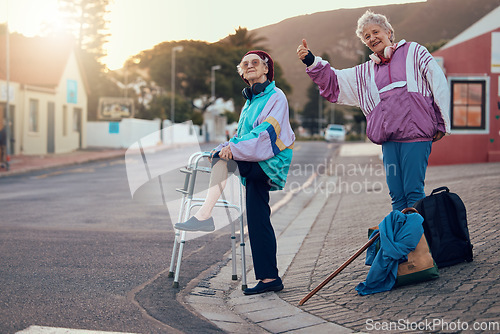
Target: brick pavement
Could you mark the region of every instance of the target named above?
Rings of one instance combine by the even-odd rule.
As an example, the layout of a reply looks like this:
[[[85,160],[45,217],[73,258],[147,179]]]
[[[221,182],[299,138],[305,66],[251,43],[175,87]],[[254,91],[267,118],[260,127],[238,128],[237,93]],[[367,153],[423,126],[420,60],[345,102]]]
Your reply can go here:
[[[471,330],[477,321],[482,326],[498,326],[500,319],[499,285],[498,280],[500,272],[500,242],[497,236],[500,226],[498,198],[500,191],[500,163],[429,167],[426,180],[426,194],[430,193],[434,188],[445,185],[461,197],[467,208],[469,230],[474,249],[474,261],[440,269],[440,279],[400,288],[387,292],[364,296],[358,296],[354,288],[360,282],[365,280],[369,267],[364,265],[364,253],[355,261],[307,302],[301,309],[321,318],[357,331],[369,331],[378,328],[387,333],[387,326],[394,326],[394,333],[422,326],[421,329],[448,332],[458,332],[466,326]],[[335,193],[331,194],[285,276],[286,288],[279,296],[287,302],[297,305],[300,299],[320,283],[367,241],[367,229],[378,224],[391,211],[390,200],[380,160],[375,157],[339,157],[331,172],[337,175],[337,188]],[[485,332],[500,332],[497,327]]]

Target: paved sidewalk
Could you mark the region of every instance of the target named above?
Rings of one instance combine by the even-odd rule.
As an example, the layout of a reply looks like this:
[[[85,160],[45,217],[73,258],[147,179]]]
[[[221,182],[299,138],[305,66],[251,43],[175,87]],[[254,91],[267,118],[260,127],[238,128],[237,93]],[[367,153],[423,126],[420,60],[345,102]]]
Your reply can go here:
[[[17,175],[33,171],[50,169],[59,167],[79,164],[94,161],[104,160],[124,156],[127,149],[92,148],[89,148],[63,154],[30,155],[15,155],[11,157],[10,165],[8,172],[3,165],[0,169],[0,178],[6,176]]]
[[[228,333],[316,333],[373,332],[387,333],[412,332],[477,332],[500,333],[500,289],[498,281],[500,274],[500,243],[497,235],[500,225],[498,199],[500,192],[500,167],[499,163],[429,167],[426,180],[426,194],[443,184],[461,196],[467,208],[469,229],[474,249],[474,261],[440,269],[439,279],[368,296],[358,296],[354,289],[358,283],[365,280],[369,267],[365,266],[363,254],[300,308],[298,302],[361,247],[367,240],[367,229],[378,224],[392,210],[378,149],[361,144],[357,154],[355,147],[346,144],[328,174],[318,176],[310,186],[298,194],[272,218],[278,237],[278,261],[285,288],[282,292],[250,296],[243,296],[239,283],[228,284],[231,273],[230,262],[219,266],[205,278],[184,298],[196,311]],[[253,271],[248,274],[249,287],[253,285]]]

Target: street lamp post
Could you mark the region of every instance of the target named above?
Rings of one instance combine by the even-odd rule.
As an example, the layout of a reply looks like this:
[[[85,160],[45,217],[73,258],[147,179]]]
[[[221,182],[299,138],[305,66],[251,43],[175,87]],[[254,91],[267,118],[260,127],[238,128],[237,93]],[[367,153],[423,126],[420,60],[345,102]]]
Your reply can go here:
[[[219,65],[215,65],[211,67],[211,99],[215,101],[215,71],[221,69],[221,66]]]
[[[175,120],[175,52],[177,51],[181,52],[184,48],[181,46],[177,46],[173,48],[172,49],[172,63],[171,84],[171,88],[172,92],[171,101],[171,119],[172,125],[174,124]]]
[[[209,102],[210,103],[215,103],[216,98],[215,97],[215,71],[221,69],[221,65],[215,65],[211,67],[211,96]],[[205,137],[205,141],[208,142],[210,141],[209,128],[208,124],[206,120],[206,113],[204,119]]]
[[[5,145],[6,153],[5,152],[6,157],[5,165],[7,172],[10,168],[11,140],[10,117],[9,113],[10,105],[10,36],[8,24],[8,7],[7,8],[6,35],[6,105],[4,113],[5,125],[5,129],[6,147]],[[8,1],[6,5],[8,6]]]

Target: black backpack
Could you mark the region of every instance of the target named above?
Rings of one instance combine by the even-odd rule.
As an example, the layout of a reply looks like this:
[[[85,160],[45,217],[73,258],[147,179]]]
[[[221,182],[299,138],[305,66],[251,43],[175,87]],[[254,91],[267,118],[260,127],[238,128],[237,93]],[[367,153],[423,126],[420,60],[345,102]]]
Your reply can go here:
[[[423,224],[425,236],[429,245],[434,260],[439,268],[449,266],[466,261],[469,262],[473,260],[472,246],[467,225],[467,218],[465,205],[457,194],[451,193],[447,187],[442,187],[434,189],[430,195],[416,202],[414,207],[424,218]]]

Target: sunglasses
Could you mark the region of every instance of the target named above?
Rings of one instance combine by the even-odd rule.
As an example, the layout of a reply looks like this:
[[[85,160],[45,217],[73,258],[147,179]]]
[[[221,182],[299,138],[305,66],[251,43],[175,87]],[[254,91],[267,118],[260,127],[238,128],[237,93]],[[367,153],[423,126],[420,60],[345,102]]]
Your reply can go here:
[[[243,61],[240,63],[240,67],[244,70],[248,69],[248,68],[250,64],[254,67],[255,67],[259,66],[262,62],[262,60],[260,59],[253,59],[249,61]]]

